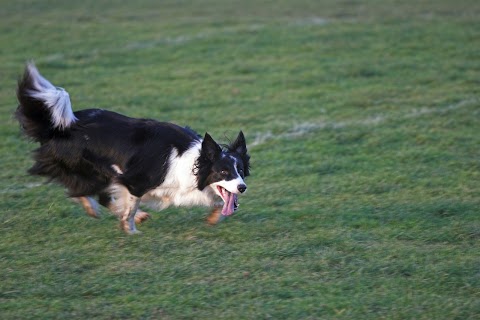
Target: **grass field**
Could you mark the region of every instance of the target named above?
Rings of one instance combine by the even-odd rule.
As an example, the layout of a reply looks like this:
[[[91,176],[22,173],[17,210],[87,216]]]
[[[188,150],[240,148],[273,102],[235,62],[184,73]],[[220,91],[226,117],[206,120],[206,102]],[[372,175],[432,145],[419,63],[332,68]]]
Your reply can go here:
[[[0,319],[478,319],[480,315],[480,4],[477,0],[385,1],[228,1],[218,0],[196,1],[52,1],[0,1],[0,147],[2,169],[0,173]],[[153,213],[153,219],[140,226],[141,236],[125,236],[118,228],[118,221],[105,211],[100,220],[89,219],[80,207],[65,199],[63,188],[25,174],[32,162],[30,152],[37,146],[23,139],[12,116],[16,107],[15,86],[26,61],[33,59],[45,77],[69,91],[75,110],[91,107],[105,108],[137,117],[148,117],[188,125],[201,134],[207,131],[224,143],[241,129],[245,132],[254,168],[237,214],[216,227],[205,225],[205,208],[171,209]]]

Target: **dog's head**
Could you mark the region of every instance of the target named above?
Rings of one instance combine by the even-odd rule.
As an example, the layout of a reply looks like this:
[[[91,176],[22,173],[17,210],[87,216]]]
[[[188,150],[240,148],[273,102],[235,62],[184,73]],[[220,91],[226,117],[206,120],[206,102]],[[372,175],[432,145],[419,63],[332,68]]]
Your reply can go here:
[[[212,188],[217,195],[223,199],[224,203],[222,210],[222,214],[226,216],[230,215],[237,209],[238,205],[237,194],[246,192],[247,186],[244,179],[249,175],[250,168],[249,161],[250,157],[247,152],[246,144],[244,135],[241,130],[235,141],[228,145],[225,145],[223,149],[213,139],[207,132],[202,142],[201,152],[196,164],[196,172],[198,183],[198,188],[202,190],[207,187]]]

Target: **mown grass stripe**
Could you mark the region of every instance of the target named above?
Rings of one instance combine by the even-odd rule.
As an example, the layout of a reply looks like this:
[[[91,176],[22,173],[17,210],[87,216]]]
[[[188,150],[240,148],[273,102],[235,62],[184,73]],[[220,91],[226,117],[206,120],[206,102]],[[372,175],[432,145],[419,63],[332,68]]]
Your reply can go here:
[[[399,120],[412,119],[435,113],[442,113],[456,110],[461,108],[477,106],[479,103],[479,99],[468,99],[443,107],[426,107],[418,109],[411,109],[408,113],[400,114],[383,114],[358,120],[329,121],[313,122],[306,122],[294,125],[286,132],[282,134],[274,134],[271,132],[253,134],[253,141],[248,145],[251,147],[256,147],[272,140],[289,139],[296,139],[320,130],[337,130],[357,126],[374,126],[382,124],[389,121],[395,121]]]

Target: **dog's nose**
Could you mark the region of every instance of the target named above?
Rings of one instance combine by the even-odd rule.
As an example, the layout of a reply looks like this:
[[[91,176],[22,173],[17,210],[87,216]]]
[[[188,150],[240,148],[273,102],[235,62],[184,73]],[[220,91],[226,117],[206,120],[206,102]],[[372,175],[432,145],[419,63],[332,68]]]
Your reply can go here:
[[[237,188],[240,193],[244,193],[246,191],[247,187],[245,184],[239,184]]]

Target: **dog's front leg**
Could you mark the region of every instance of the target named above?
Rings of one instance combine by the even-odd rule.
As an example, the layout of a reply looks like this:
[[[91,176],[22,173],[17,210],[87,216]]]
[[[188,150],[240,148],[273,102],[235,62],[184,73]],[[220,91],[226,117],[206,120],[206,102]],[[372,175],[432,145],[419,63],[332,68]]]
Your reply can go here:
[[[135,215],[139,207],[140,202],[141,198],[132,195],[125,186],[118,184],[111,186],[110,191],[114,200],[112,202],[109,206],[110,210],[121,220],[121,228],[128,234],[134,234],[140,232],[136,229],[135,222]]]
[[[222,205],[220,204],[216,204],[213,208],[210,215],[207,218],[207,223],[212,226],[217,224],[225,219],[225,215],[224,217],[221,212],[222,210]]]
[[[135,234],[140,232],[136,229],[135,220],[135,215],[138,209],[140,202],[141,199],[137,197],[132,196],[131,195],[127,206],[125,206],[123,214],[121,220],[121,225],[123,230],[128,234]]]

